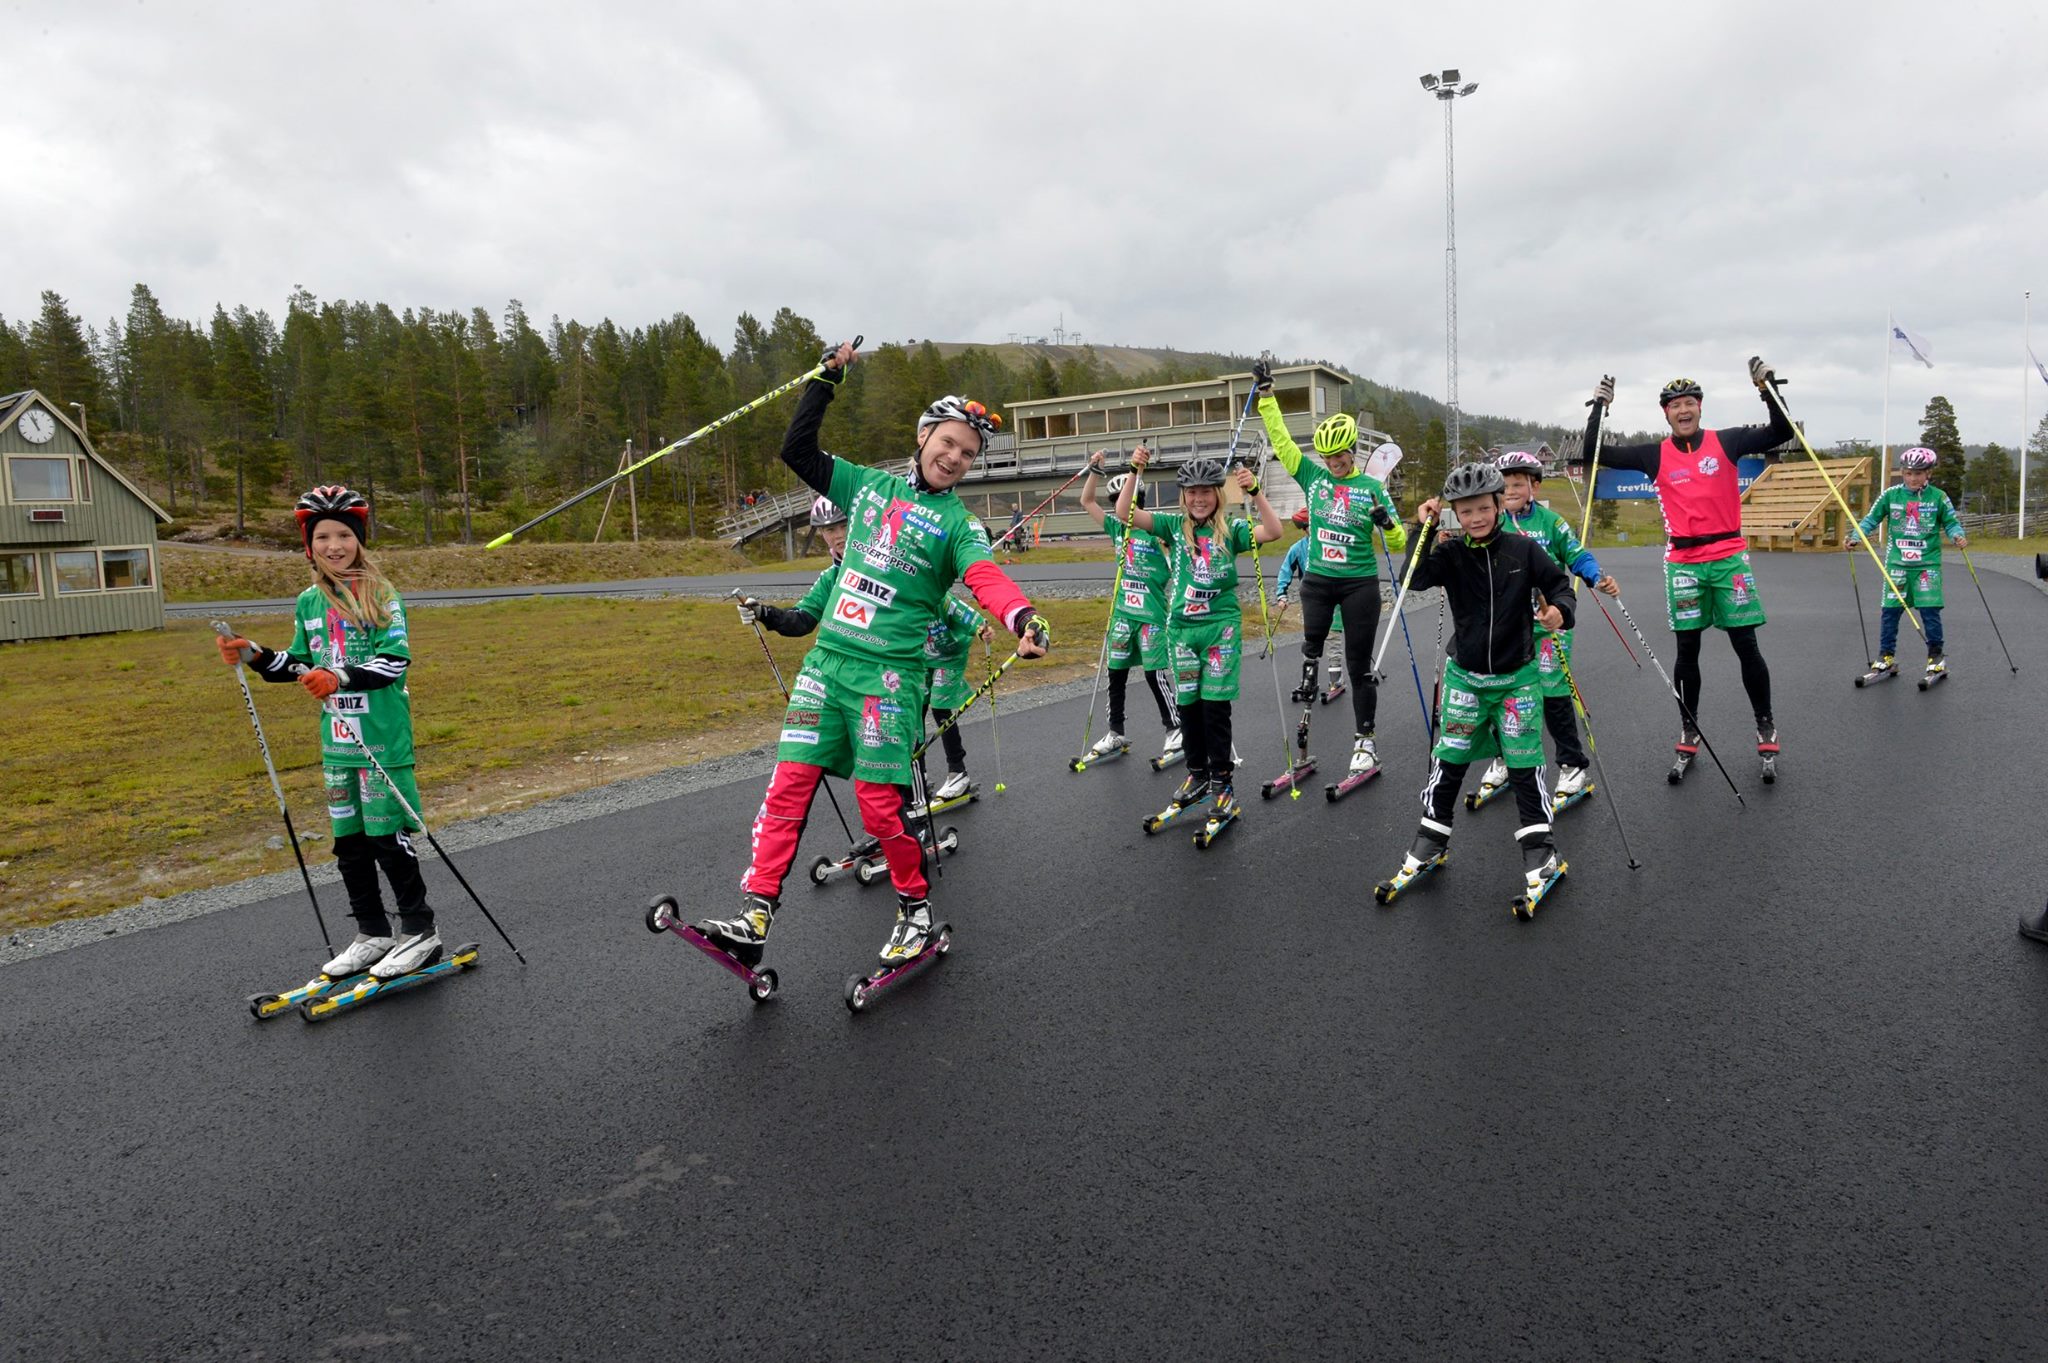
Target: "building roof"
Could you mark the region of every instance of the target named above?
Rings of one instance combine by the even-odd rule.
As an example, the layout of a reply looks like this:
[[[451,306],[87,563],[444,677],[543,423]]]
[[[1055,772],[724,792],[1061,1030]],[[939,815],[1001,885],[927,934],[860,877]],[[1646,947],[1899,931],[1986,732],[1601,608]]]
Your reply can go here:
[[[1146,393],[1182,391],[1239,380],[1249,381],[1252,377],[1248,370],[1167,384],[1080,394],[1065,394],[1053,397],[1019,400],[1006,404],[1013,413],[1038,407],[1089,401],[1095,399],[1126,398]],[[1275,377],[1304,373],[1325,375],[1340,385],[1356,382],[1352,377],[1331,366],[1319,363],[1301,365],[1280,366],[1273,369]]]
[[[122,473],[96,452],[85,432],[52,402],[38,391],[30,389],[0,397],[0,432],[10,427],[33,405],[39,405],[70,430],[87,456],[97,468],[141,501],[152,513],[159,523],[169,523],[174,519]]]

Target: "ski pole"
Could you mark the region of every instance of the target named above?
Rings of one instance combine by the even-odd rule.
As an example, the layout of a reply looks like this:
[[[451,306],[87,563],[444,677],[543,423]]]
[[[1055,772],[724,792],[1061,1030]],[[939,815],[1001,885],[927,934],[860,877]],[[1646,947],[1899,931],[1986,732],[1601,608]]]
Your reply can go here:
[[[1860,594],[1860,586],[1854,553],[1850,553],[1848,559],[1860,633],[1866,658],[1873,658]]]
[[[1582,545],[1589,543],[1588,535],[1593,504],[1597,494],[1597,478],[1601,448],[1604,443],[1604,429],[1608,408],[1602,403],[1598,410],[1599,418],[1595,424],[1591,464],[1586,485],[1586,494],[1583,506],[1582,526],[1579,538]],[[1612,384],[1614,376],[1604,375],[1603,383]],[[1599,399],[1589,399],[1585,405],[1592,408]]]
[[[353,716],[334,715],[336,726],[352,740],[377,772],[410,820],[416,824],[462,887],[521,964],[527,964],[526,960],[425,823],[423,818],[406,798],[387,770],[366,744]]]
[[[1771,375],[1758,385],[1768,401],[1791,428],[1798,442],[1812,460],[1845,518],[1845,524],[1855,525],[1859,522],[1820,457],[1807,440],[1803,431],[1793,421],[1779,391],[1786,381]],[[1878,567],[1890,595],[1924,638],[1925,630],[1917,613],[1906,600],[1866,538],[1858,534],[1857,541]]]
[[[1414,574],[1415,568],[1423,552],[1424,538],[1434,531],[1436,520],[1433,516],[1429,521],[1419,526],[1417,542],[1410,552],[1399,589],[1393,603],[1393,615],[1399,617]],[[1371,670],[1375,676],[1379,675],[1385,650],[1390,642],[1394,621],[1390,620],[1374,653]]]
[[[1401,620],[1401,626],[1411,660],[1411,670],[1418,698],[1432,746],[1435,741],[1435,722],[1420,682],[1418,665],[1412,641],[1404,616]],[[1388,575],[1390,579],[1394,574],[1390,551],[1386,549],[1383,541],[1382,546],[1387,565]]]
[[[934,742],[938,741],[947,730],[958,725],[973,705],[992,693],[1003,675],[1022,658],[1021,652],[1013,652],[989,676],[968,700],[946,720],[936,725],[933,732],[913,752],[913,761],[919,760]],[[1044,648],[1050,648],[1050,626],[1043,616],[1034,613],[1027,621],[1027,635],[1034,635]]]
[[[1589,585],[1587,594],[1592,596],[1599,608],[1638,670],[1641,671],[1641,663],[1634,650],[1623,636],[1604,603],[1599,600],[1600,594],[1595,587]]]
[[[548,510],[488,542],[485,550],[495,549],[592,496],[630,477],[642,468],[717,431],[825,372],[826,366],[821,363],[793,379],[624,468],[563,501]],[[864,337],[856,336],[852,344],[857,351]]]
[[[1297,769],[1288,749],[1286,711],[1278,669],[1277,650],[1274,646],[1272,624],[1262,569],[1258,533],[1259,526],[1252,528],[1252,554],[1259,599],[1262,627],[1274,685],[1282,746],[1284,770],[1291,773]],[[1256,382],[1248,392],[1246,404],[1234,431],[1227,463],[1234,459],[1239,433],[1257,398],[1258,390]],[[1257,461],[1262,466],[1253,472],[1254,481],[1249,496],[1255,499],[1261,494],[1260,475],[1264,459]],[[1289,780],[1289,797],[1297,802],[1301,797],[1298,783]]]
[[[234,670],[252,724],[287,833],[287,839],[291,843],[323,940],[331,956],[335,950],[324,921],[281,786],[242,665],[238,662]],[[212,624],[221,638],[236,638],[235,631],[224,621],[216,620]]]
[[[1678,687],[1655,654],[1629,612],[1623,599],[1617,595],[1615,599],[1617,606],[1635,634],[1645,656],[1648,656],[1681,711],[1682,717],[1693,733],[1698,736],[1740,805],[1746,810],[1746,802],[1699,725],[1696,717],[1686,702]]]
[[[1615,823],[1630,870],[1641,870],[1641,863],[1633,856],[1620,813],[1617,793],[1605,774],[1604,765],[1598,755],[1593,725],[1563,648],[1559,647],[1555,653],[1566,680],[1579,715],[1586,727],[1587,747],[1600,781],[1608,790],[1607,805]]]
[[[1962,554],[1970,573],[1995,634],[1998,638],[2012,673],[2016,675],[2019,670],[2014,662],[1997,626],[1973,563],[1966,547],[1959,545],[1958,549]]]
[[[1006,785],[1003,779],[1000,746],[999,714],[994,690],[991,690],[990,697],[992,742],[995,758],[997,777],[994,791],[999,794],[1006,792]],[[985,635],[983,639],[986,669],[993,675],[992,647],[989,638]]]
[[[1274,613],[1272,619],[1273,627],[1277,630],[1281,625],[1292,603],[1290,599],[1275,597],[1279,602],[1278,608]],[[1271,656],[1274,651],[1274,646],[1270,641],[1262,648],[1261,659]]]
[[[1433,716],[1440,714],[1441,691],[1447,663],[1447,654],[1444,643],[1445,622],[1447,611],[1447,593],[1439,588],[1439,608],[1437,619],[1435,653],[1430,708]]]
[[[758,621],[751,621],[752,629],[774,675],[779,691],[784,695],[786,703],[790,701],[791,695]],[[832,789],[829,777],[821,774],[820,782],[832,806],[850,845],[856,842]],[[740,596],[740,589],[734,588],[727,595],[727,599]]]
[[[1121,523],[1122,534],[1112,542],[1117,555],[1103,636],[1098,655],[1098,661],[1091,687],[1090,704],[1084,723],[1084,736],[1080,757],[1087,757],[1092,741],[1092,721],[1102,678],[1106,670],[1108,645],[1120,599],[1121,581],[1127,561],[1131,555],[1129,540],[1138,504],[1138,487],[1126,483],[1131,496]],[[1144,467],[1140,466],[1130,470],[1125,477],[1141,484]],[[1086,470],[1098,470],[1092,458]]]
[[[1079,470],[1051,492],[1038,504],[1028,512],[1012,527],[989,544],[991,554],[1025,526],[1029,524],[1038,513],[1051,504],[1058,495],[1089,471],[1089,466],[1085,465]]]

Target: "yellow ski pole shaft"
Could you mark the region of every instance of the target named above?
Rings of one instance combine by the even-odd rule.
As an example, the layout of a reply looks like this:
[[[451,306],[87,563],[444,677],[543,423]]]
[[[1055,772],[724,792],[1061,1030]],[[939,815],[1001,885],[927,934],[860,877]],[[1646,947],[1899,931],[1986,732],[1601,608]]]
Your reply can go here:
[[[1599,469],[1599,455],[1603,445],[1608,410],[1603,403],[1599,408],[1599,418],[1595,425],[1594,439],[1583,507],[1581,532],[1579,537],[1581,545],[1590,545],[1589,532],[1593,503],[1597,495],[1597,477]],[[1609,384],[1613,383],[1613,375],[1603,376],[1603,382]],[[1588,407],[1594,406],[1599,402],[1597,398],[1588,400]]]
[[[636,462],[561,502],[550,509],[488,542],[485,550],[495,549],[566,510],[628,478],[644,467],[717,431],[825,372],[825,366],[821,364]],[[857,336],[852,343],[857,350],[864,337]]]
[[[931,746],[939,740],[947,730],[957,726],[974,704],[991,694],[1004,674],[1022,658],[1021,653],[1013,651],[989,676],[970,698],[944,722],[936,725],[930,735],[914,749],[911,758],[913,765],[920,761]],[[1044,617],[1035,613],[1027,620],[1027,632],[1036,631],[1048,649],[1050,646],[1050,628]]]
[[[1758,385],[1768,400],[1791,428],[1799,444],[1810,457],[1845,519],[1844,524],[1852,528],[1858,524],[1858,520],[1818,454],[1807,440],[1802,430],[1794,423],[1777,387],[1782,381],[1772,379]],[[1906,600],[1866,537],[1858,534],[1858,542],[1876,565],[1889,593],[1924,638],[1925,629],[1917,613]]]

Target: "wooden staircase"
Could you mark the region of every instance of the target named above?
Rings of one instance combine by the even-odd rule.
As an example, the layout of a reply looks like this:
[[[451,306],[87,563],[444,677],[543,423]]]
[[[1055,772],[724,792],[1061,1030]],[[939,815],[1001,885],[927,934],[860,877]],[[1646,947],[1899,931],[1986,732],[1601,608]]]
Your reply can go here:
[[[1816,461],[1802,454],[1765,468],[1742,495],[1744,532],[1756,549],[1840,550],[1844,543],[1844,519],[1821,474],[1823,468],[1852,508],[1860,513],[1874,498],[1874,461],[1867,458],[1841,458]]]

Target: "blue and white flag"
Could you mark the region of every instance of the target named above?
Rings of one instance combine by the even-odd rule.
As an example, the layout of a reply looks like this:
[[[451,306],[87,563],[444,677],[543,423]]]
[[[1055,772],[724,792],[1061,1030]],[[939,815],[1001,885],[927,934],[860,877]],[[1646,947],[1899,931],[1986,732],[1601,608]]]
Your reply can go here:
[[[1925,338],[1909,331],[1894,322],[1891,331],[1891,342],[1894,352],[1902,350],[1928,368],[1932,369],[1931,347]]]
[[[2044,382],[2048,382],[2048,366],[2044,366],[2039,358],[2029,349],[2029,357],[2032,361],[2037,371],[2041,376]]]

